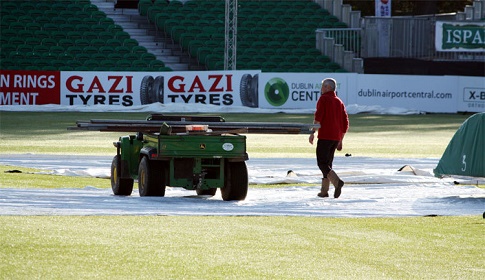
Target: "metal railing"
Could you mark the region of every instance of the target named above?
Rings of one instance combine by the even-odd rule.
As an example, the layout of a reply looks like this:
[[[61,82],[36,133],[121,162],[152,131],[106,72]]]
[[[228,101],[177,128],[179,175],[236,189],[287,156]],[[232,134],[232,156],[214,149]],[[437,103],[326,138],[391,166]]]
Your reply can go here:
[[[401,17],[384,18],[380,17],[367,17],[363,20],[361,57],[386,57],[415,58],[425,60],[445,60],[452,61],[456,60],[485,61],[485,52],[447,52],[437,51],[435,45],[435,26],[437,20],[450,20],[450,16],[445,15],[441,16]]]
[[[361,28],[327,28],[323,29],[317,29],[316,34],[317,38],[332,38],[335,44],[343,45],[344,51],[350,51],[354,52],[356,57],[360,57],[361,49]]]
[[[436,50],[435,41],[435,29],[436,21],[455,21],[455,14],[450,15],[429,16],[413,17],[394,17],[390,18],[374,17],[367,17],[362,20],[361,28],[338,28],[316,29],[316,47],[324,54],[328,56],[334,61],[340,64],[348,71],[362,73],[362,59],[373,57],[413,58],[432,61],[485,61],[485,52],[469,52],[465,51],[457,52],[445,52]]]
[[[339,64],[346,70],[350,72],[363,73],[363,62],[361,57],[360,59],[361,49],[361,28],[333,28],[329,29],[316,29],[316,48],[320,50],[323,54],[328,56],[333,61]]]

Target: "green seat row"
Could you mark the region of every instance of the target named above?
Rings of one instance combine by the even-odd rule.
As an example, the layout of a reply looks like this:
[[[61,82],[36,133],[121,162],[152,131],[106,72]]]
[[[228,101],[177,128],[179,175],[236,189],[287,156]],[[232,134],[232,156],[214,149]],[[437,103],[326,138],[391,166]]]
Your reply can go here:
[[[26,70],[31,69],[34,67],[39,67],[39,68],[48,66],[53,67],[57,70],[62,67],[71,67],[75,69],[79,67],[86,67],[92,71],[95,67],[99,70],[105,70],[107,71],[114,67],[120,67],[120,70],[141,70],[158,71],[163,68],[167,68],[164,63],[158,60],[152,60],[148,61],[139,59],[135,60],[123,59],[112,59],[96,60],[91,58],[89,59],[81,60],[76,58],[69,60],[58,59],[56,60],[48,58],[41,58],[33,60],[31,59],[15,59],[5,58],[0,60],[3,69],[8,70]]]
[[[267,63],[277,63],[271,59],[273,52],[267,48],[278,49],[283,48],[290,55],[302,56],[307,55],[307,51],[316,57],[321,53],[315,48],[315,29],[320,28],[346,28],[347,26],[313,1],[266,1],[239,1],[238,16],[238,55],[244,53],[247,49],[249,54],[266,56]],[[183,3],[175,1],[166,2],[162,1],[142,1],[139,2],[139,14],[146,16],[148,21],[154,24],[159,33],[170,38],[192,57],[196,58],[199,63],[205,65],[208,70],[217,70],[224,58],[217,54],[224,50],[224,1],[202,1],[194,0]],[[308,56],[303,59],[308,60]]]
[[[151,69],[151,71],[168,70],[164,62],[156,59],[155,55],[148,53],[147,49],[141,46],[125,32],[121,26],[117,25],[94,5],[89,1],[82,0],[50,1],[10,1],[2,0],[0,4],[1,9],[0,48],[0,69],[40,69],[56,67],[61,70],[70,68],[77,70],[81,67],[86,67],[90,70],[102,68],[106,70],[118,68],[122,70]]]

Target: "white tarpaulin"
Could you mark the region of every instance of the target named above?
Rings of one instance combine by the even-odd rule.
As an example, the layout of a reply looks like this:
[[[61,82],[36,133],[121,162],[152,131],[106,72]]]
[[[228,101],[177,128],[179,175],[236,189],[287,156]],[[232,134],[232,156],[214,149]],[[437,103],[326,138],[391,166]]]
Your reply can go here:
[[[440,179],[432,176],[432,169],[439,159],[385,159],[350,157],[338,157],[335,161],[336,170],[346,183],[339,199],[317,197],[321,175],[317,167],[314,159],[251,159],[247,162],[250,184],[272,184],[287,183],[276,188],[256,188],[250,185],[247,198],[243,201],[223,201],[218,191],[215,197],[196,196],[194,191],[190,191],[179,188],[167,188],[165,197],[139,197],[136,185],[131,197],[113,196],[111,189],[88,186],[82,189],[74,189],[67,186],[52,186],[56,189],[19,189],[0,188],[0,215],[220,215],[235,216],[239,215],[290,216],[361,217],[383,217],[437,215],[479,215],[485,210],[485,190],[474,186],[478,183],[483,184],[484,179],[468,178],[452,178]],[[0,155],[0,164],[48,169],[47,174],[108,177],[112,157],[102,156]],[[290,169],[297,176],[286,176]],[[399,171],[404,165],[413,166]],[[333,195],[333,187],[329,192]]]
[[[86,186],[81,189],[53,185],[51,189],[4,188],[0,185],[0,215],[229,215],[276,215],[299,216],[354,217],[379,217],[433,215],[481,215],[485,209],[485,189],[477,188],[476,184],[485,184],[484,178],[448,178],[440,179],[433,176],[433,170],[439,159],[393,159],[354,157],[337,157],[333,165],[346,184],[339,199],[317,197],[321,175],[314,158],[252,158],[247,162],[250,187],[245,201],[223,201],[218,191],[215,197],[195,197],[195,191],[189,191],[179,188],[167,188],[166,197],[140,197],[136,188],[130,197],[114,196],[111,189],[97,186]],[[21,167],[30,167],[45,170],[41,173],[65,176],[89,176],[109,178],[112,156],[44,155],[14,155],[0,154],[0,165],[10,165],[14,169]],[[131,107],[129,112],[197,112],[224,113],[223,107],[195,104],[157,104]],[[28,111],[87,111],[92,112],[129,111],[122,106],[73,106],[44,105],[40,106],[29,106]],[[370,112],[377,114],[410,114],[418,112],[395,108],[390,111],[377,106],[363,106],[351,105],[346,107],[349,113]],[[254,188],[253,184],[283,184],[280,188]],[[2,106],[0,110],[21,111],[24,106]],[[274,113],[276,110],[252,108],[251,113]],[[306,110],[280,110],[289,113],[312,113],[314,109]],[[231,107],[227,113],[238,113],[238,107]],[[290,169],[293,176],[286,176]],[[251,108],[240,108],[246,112]],[[105,186],[111,185],[107,179]],[[333,187],[329,193],[333,196]],[[403,166],[409,166],[399,171]],[[21,173],[17,176],[26,176]]]

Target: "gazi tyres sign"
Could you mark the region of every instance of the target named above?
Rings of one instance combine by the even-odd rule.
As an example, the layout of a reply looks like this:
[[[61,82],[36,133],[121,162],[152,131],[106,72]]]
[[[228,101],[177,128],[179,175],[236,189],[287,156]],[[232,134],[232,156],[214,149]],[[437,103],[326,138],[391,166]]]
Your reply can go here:
[[[435,37],[435,45],[437,51],[458,52],[485,52],[485,22],[436,22]]]
[[[257,71],[253,70],[249,72],[243,71],[214,71],[160,72],[79,72],[73,71],[61,72],[61,82],[60,105],[119,105],[127,107],[157,103],[181,103],[190,104],[197,103],[221,106],[240,106],[257,107],[257,102],[253,101],[257,95]],[[9,96],[3,99],[17,100]]]

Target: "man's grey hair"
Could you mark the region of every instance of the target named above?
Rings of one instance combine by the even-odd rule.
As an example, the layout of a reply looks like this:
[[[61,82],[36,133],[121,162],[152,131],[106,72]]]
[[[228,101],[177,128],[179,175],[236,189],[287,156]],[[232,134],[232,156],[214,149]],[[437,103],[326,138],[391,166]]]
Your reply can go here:
[[[333,91],[335,91],[337,87],[337,83],[335,79],[329,78],[325,78],[322,82],[322,87],[325,84],[331,87]]]

